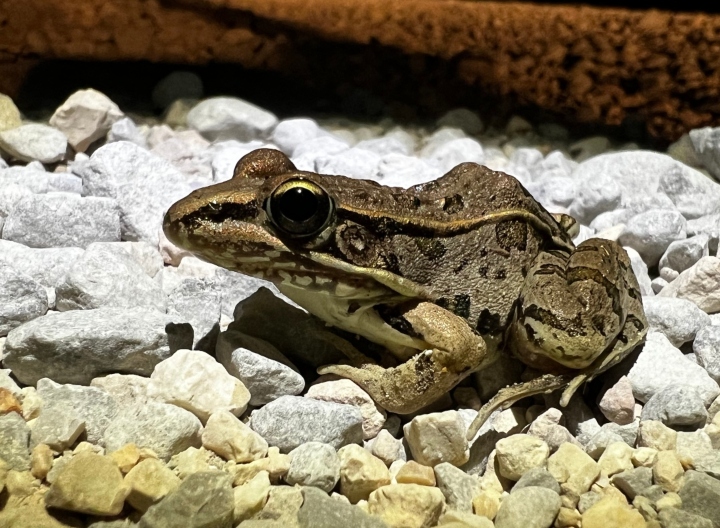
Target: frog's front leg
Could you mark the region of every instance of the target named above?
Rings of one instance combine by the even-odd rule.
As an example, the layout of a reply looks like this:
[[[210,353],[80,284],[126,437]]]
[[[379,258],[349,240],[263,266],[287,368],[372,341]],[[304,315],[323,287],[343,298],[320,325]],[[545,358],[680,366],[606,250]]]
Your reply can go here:
[[[346,365],[333,365],[317,369],[320,374],[333,373],[352,380],[368,392],[377,404],[389,411],[404,414],[410,413],[434,401],[448,391],[469,374],[491,363],[495,358],[490,355],[482,338],[472,330],[464,319],[432,303],[422,302],[403,313],[402,317],[410,324],[415,335],[426,342],[431,348],[419,352],[398,367],[385,368],[368,361],[358,367]]]
[[[648,328],[642,306],[639,287],[628,256],[624,249],[614,241],[594,238],[582,242],[573,252],[553,251],[540,253],[530,269],[519,301],[517,315],[509,331],[509,345],[512,352],[527,364],[544,372],[555,373],[577,373],[562,398],[565,403],[580,384],[620,361],[643,340]]]

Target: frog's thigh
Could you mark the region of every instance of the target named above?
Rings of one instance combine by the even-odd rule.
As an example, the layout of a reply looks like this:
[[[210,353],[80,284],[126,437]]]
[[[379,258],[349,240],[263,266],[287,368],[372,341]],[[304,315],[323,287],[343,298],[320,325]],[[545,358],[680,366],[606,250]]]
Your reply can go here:
[[[402,314],[416,333],[429,344],[430,348],[417,354],[401,365],[387,369],[375,364],[366,364],[359,368],[345,365],[334,365],[318,369],[319,374],[333,373],[353,380],[370,394],[377,404],[392,412],[410,413],[434,401],[468,375],[491,361],[486,352],[486,347],[483,339],[472,331],[465,320],[431,303],[421,303]]]
[[[634,279],[626,253],[614,242],[602,239],[590,239],[579,245],[572,253],[553,251],[540,253],[529,271],[519,303],[517,316],[510,330],[510,347],[524,362],[541,370],[552,371],[553,363],[558,363],[570,369],[582,369],[593,363],[615,340],[624,326],[627,310],[628,290],[627,285],[628,275]]]

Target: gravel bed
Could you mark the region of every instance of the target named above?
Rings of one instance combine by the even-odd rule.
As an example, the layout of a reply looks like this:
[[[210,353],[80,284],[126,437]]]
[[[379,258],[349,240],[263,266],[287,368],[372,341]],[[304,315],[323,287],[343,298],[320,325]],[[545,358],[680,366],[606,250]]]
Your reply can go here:
[[[185,100],[183,86],[197,87],[185,74],[168,77],[156,90],[168,106],[163,120],[127,115],[102,93],[89,89],[73,93],[45,123],[26,123],[10,98],[0,97],[0,527],[313,527],[636,528],[720,527],[720,183],[720,127],[695,130],[661,153],[602,137],[574,138],[559,124],[533,124],[514,116],[502,130],[486,128],[480,116],[466,109],[453,110],[431,125],[400,127],[389,120],[368,124],[341,119],[278,118],[271,112],[234,97]],[[434,404],[408,417],[386,412],[352,381],[314,374],[315,368],[337,361],[337,351],[313,332],[324,325],[284,298],[273,285],[207,264],[169,243],[160,228],[165,210],[194,189],[229,179],[240,157],[260,147],[282,149],[299,169],[375,180],[384,185],[407,187],[437,178],[461,162],[473,161],[515,176],[548,211],[573,215],[581,225],[576,244],[592,235],[618,241],[629,253],[651,327],[643,347],[561,407],[558,393],[528,398],[493,414],[470,442],[465,435],[480,406],[504,386],[522,379],[524,365],[504,356],[490,372],[479,372]]]

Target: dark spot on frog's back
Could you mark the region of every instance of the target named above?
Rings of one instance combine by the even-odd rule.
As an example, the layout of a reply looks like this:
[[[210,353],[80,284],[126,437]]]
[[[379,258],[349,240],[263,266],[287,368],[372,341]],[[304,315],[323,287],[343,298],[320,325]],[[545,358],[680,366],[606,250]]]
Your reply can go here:
[[[524,221],[516,220],[508,220],[497,224],[495,230],[497,243],[507,251],[514,249],[521,251],[525,251],[527,246],[528,226]]]
[[[460,317],[467,319],[470,316],[471,300],[468,294],[459,294],[450,299],[442,297],[436,301],[436,304],[445,309],[452,312]]]
[[[440,240],[429,238],[419,237],[415,239],[416,246],[419,248],[420,253],[432,261],[438,260],[444,256],[446,252],[446,247]]]
[[[464,205],[463,199],[461,195],[455,193],[455,195],[444,198],[443,209],[447,214],[452,215],[459,212],[463,209]]]

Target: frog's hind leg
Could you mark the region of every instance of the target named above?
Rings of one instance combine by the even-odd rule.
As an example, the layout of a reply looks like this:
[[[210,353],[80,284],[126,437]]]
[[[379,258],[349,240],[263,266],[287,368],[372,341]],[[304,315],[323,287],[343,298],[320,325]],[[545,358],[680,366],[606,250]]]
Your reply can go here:
[[[639,287],[626,252],[618,243],[604,239],[594,238],[581,243],[573,252],[553,251],[540,253],[528,273],[523,292],[519,300],[516,317],[509,330],[509,345],[512,352],[528,365],[545,372],[576,373],[575,378],[569,382],[560,402],[565,405],[580,385],[622,360],[630,351],[643,341],[648,326],[643,312]]]
[[[366,390],[378,405],[392,412],[403,414],[411,413],[434,401],[448,391],[469,374],[487,365],[494,359],[489,356],[484,342],[481,337],[472,331],[465,320],[434,304],[423,302],[402,314],[414,330],[429,346],[427,350],[421,351],[397,367],[384,368],[370,361],[358,365],[359,356],[350,353],[351,361],[356,365],[332,365],[317,369],[320,374],[333,373],[352,380]]]
[[[506,409],[519,400],[534,395],[551,392],[571,383],[572,378],[568,376],[544,375],[530,381],[513,385],[500,390],[485,404],[481,408],[467,431],[467,439],[471,440],[494,411],[498,409]]]

